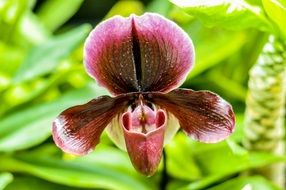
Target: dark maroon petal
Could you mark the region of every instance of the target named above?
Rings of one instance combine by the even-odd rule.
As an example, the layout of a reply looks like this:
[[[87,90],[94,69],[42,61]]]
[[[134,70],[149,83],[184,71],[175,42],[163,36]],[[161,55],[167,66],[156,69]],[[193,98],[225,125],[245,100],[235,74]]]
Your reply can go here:
[[[140,66],[141,74],[141,87],[142,91],[153,91],[168,92],[180,86],[184,81],[194,62],[194,50],[192,42],[188,35],[175,23],[157,14],[148,13],[141,16],[134,16],[134,33],[137,41],[138,41],[140,49],[141,67]]]
[[[106,96],[101,96],[100,98],[94,99],[89,102],[85,104],[69,108],[60,114],[53,123],[52,134],[56,145],[64,151],[71,154],[78,155],[82,155],[86,154],[92,150],[99,141],[101,133],[108,124],[117,113],[123,110],[128,100],[128,96],[121,96],[113,98]]]
[[[141,16],[132,15],[127,18],[117,16],[101,23],[92,31],[85,43],[85,66],[87,71],[92,77],[96,79],[99,84],[107,88],[111,93],[116,94],[141,91],[155,91],[168,92],[180,85],[184,80],[187,74],[193,65],[194,57],[194,49],[191,41],[187,34],[173,22],[168,20],[157,14],[147,13]]]
[[[99,84],[107,88],[111,93],[116,94],[138,91],[138,86],[136,78],[134,59],[133,55],[132,30],[132,17],[126,18],[120,16],[116,16],[101,23],[91,32],[88,38],[85,43],[85,49],[84,53],[85,65],[86,69],[90,76],[96,79]]]
[[[196,91],[184,89],[177,89],[167,94],[163,94],[155,93],[152,96],[153,100],[157,105],[161,106],[169,111],[173,114],[179,119],[180,125],[186,133],[194,139],[203,142],[210,143],[214,143],[223,140],[229,136],[234,130],[235,120],[234,113],[230,104],[217,95],[213,93],[206,91]]]
[[[147,133],[147,134],[136,132],[128,129],[132,129],[132,121],[130,112],[126,112],[122,117],[122,123],[125,141],[127,150],[132,163],[136,169],[141,173],[145,175],[149,176],[153,175],[157,168],[160,162],[162,154],[164,139],[164,135],[167,118],[165,112],[162,110],[158,110],[156,117],[156,129]]]

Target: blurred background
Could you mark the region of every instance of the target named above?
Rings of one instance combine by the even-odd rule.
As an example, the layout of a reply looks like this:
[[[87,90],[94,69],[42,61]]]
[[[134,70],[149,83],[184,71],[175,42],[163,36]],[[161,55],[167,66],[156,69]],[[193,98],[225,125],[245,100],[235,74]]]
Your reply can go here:
[[[257,168],[286,160],[284,155],[278,156],[269,152],[247,150],[243,145],[245,138],[244,130],[245,108],[245,101],[248,89],[249,70],[256,62],[268,38],[269,32],[258,27],[252,22],[253,27],[240,27],[230,24],[209,24],[166,0],[121,0],[69,0],[0,0],[0,189],[11,190],[56,190],[90,189],[141,190],[172,189],[251,190],[275,190],[280,188],[272,182],[259,174],[248,174],[250,169]],[[166,168],[161,164],[158,171],[154,176],[146,178],[137,173],[133,168],[126,152],[119,150],[104,133],[101,138],[101,142],[91,154],[83,157],[76,157],[65,154],[55,146],[51,137],[51,124],[58,114],[70,106],[81,104],[103,94],[109,94],[106,90],[98,86],[85,72],[83,66],[83,44],[88,34],[94,26],[103,20],[118,14],[128,16],[131,12],[139,15],[145,12],[156,12],[178,23],[190,36],[194,43],[196,51],[196,63],[182,87],[198,90],[211,90],[230,102],[236,114],[236,130],[228,140],[215,144],[206,144],[195,142],[179,131],[171,143],[165,147],[166,155]],[[249,0],[248,4],[259,7],[263,6],[259,1]],[[167,171],[167,176],[163,177],[163,171]]]

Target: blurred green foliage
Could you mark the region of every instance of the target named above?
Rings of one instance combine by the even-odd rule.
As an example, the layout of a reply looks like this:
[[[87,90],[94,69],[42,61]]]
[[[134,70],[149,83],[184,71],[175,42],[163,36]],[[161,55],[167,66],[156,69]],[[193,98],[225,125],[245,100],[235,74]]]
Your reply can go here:
[[[51,136],[51,123],[60,112],[73,105],[81,104],[95,97],[108,93],[105,89],[98,87],[83,69],[82,50],[84,41],[92,27],[84,21],[80,20],[75,21],[77,15],[88,1],[78,0],[46,0],[41,3],[34,0],[0,0],[0,164],[0,189],[12,190],[16,189],[27,190],[41,189],[45,190],[64,189],[114,189],[118,190],[137,189],[160,189],[162,170],[162,165],[154,177],[146,178],[135,172],[126,153],[118,150],[104,134],[99,145],[94,152],[84,157],[75,157],[64,154],[54,145]],[[277,156],[269,153],[247,151],[240,145],[244,135],[242,131],[243,125],[245,100],[249,70],[256,60],[269,32],[285,38],[286,9],[283,1],[261,1],[251,0],[235,3],[241,1],[222,1],[210,1],[164,0],[141,1],[137,0],[117,1],[113,7],[106,7],[109,11],[102,17],[94,19],[93,23],[118,14],[126,16],[132,13],[141,14],[147,11],[156,12],[177,22],[192,38],[196,48],[196,61],[194,69],[189,75],[183,86],[187,88],[212,90],[231,102],[236,113],[237,119],[236,131],[227,141],[216,144],[204,144],[193,141],[180,132],[166,148],[168,182],[167,189],[201,189],[222,190],[229,189],[278,190],[273,184],[260,176],[241,177],[239,173],[251,168],[261,167],[276,162],[286,161],[286,157]],[[95,4],[90,9],[95,12],[101,9],[103,2],[100,6]]]

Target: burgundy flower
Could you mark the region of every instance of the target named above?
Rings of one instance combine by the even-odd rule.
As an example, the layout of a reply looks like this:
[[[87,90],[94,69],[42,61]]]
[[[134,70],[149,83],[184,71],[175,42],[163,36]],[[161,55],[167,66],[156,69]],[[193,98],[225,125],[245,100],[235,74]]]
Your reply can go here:
[[[55,143],[65,152],[77,155],[83,155],[89,153],[98,143],[102,132],[106,128],[111,139],[120,147],[127,150],[134,167],[140,172],[146,175],[153,175],[161,160],[163,145],[172,138],[180,126],[190,137],[201,142],[212,143],[223,140],[233,132],[234,126],[234,114],[230,105],[216,94],[206,91],[196,91],[185,89],[174,89],[181,85],[193,65],[194,59],[194,49],[191,41],[187,34],[174,23],[156,14],[147,13],[141,16],[132,15],[127,18],[116,16],[99,24],[90,34],[85,44],[85,67],[89,75],[95,79],[102,86],[108,89],[115,97],[101,96],[85,104],[69,108],[60,114],[54,122],[52,132]]]

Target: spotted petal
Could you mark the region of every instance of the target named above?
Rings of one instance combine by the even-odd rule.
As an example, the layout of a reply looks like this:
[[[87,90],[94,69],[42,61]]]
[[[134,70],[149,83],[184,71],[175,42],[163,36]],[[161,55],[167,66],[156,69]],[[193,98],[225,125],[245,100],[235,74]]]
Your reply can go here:
[[[134,62],[132,36],[132,18],[124,18],[120,16],[117,16],[103,22],[96,27],[90,34],[85,43],[84,55],[85,63],[85,67],[90,76],[96,79],[99,85],[105,86],[108,90],[114,94],[126,93],[138,90],[138,86],[136,78],[136,74]]]
[[[180,86],[193,65],[194,59],[194,49],[191,41],[188,35],[179,27],[173,22],[162,17],[162,16],[155,14],[146,14],[140,17],[134,17],[134,26],[140,47],[141,68],[141,85],[143,91],[156,91],[167,92]]]
[[[128,95],[123,95],[118,97],[114,98],[107,96],[103,96],[93,100],[85,104],[77,106],[72,107],[62,112],[56,119],[53,123],[52,134],[53,132],[53,138],[57,146],[66,152],[71,154],[78,155],[82,155],[86,154],[92,150],[99,141],[101,133],[108,124],[116,114],[122,111],[127,103],[128,99]]]
[[[184,80],[187,74],[193,65],[194,55],[194,49],[191,41],[187,34],[173,22],[166,19],[157,14],[147,13],[141,16],[132,15],[127,18],[117,16],[103,22],[96,27],[91,33],[85,43],[85,66],[87,71],[92,77],[96,79],[99,84],[107,88],[111,93],[116,94],[141,91],[153,91],[168,92],[180,85]]]
[[[167,94],[157,93],[153,93],[152,98],[155,103],[161,106],[171,112],[179,121],[180,125],[185,132],[194,139],[202,142],[209,143],[214,143],[223,140],[227,137],[232,133],[234,129],[235,119],[233,111],[231,105],[217,95],[213,93],[206,91],[196,91],[184,89],[177,89]]]

